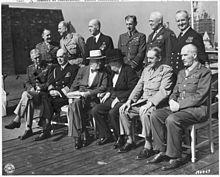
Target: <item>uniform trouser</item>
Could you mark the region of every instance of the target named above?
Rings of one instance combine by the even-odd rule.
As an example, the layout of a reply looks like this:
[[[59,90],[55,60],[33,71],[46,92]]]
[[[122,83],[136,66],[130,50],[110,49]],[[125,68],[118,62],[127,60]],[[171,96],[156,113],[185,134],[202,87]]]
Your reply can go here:
[[[78,131],[84,131],[85,127],[84,118],[86,116],[85,109],[85,102],[86,100],[82,98],[75,98],[77,99],[73,99],[73,101],[68,107],[68,113],[70,124],[69,135],[73,136],[74,137],[80,137],[80,135]]]
[[[119,111],[120,115],[119,119],[120,129],[120,135],[126,135],[130,136],[132,135],[131,131],[131,127],[132,119],[137,118],[139,117],[139,113],[140,107],[131,107],[127,113],[123,112],[125,113],[121,113],[121,111]]]
[[[114,130],[114,132],[116,136],[116,138],[118,138],[120,134],[119,125],[119,110],[120,106],[124,103],[118,103],[113,107],[115,108],[111,108],[111,104],[113,100],[113,98],[109,98],[105,103],[102,103],[95,106],[92,110],[92,114],[95,119],[97,124],[97,128],[99,132],[99,138],[107,138],[111,136],[110,129],[108,125],[108,120]]]
[[[27,124],[31,129],[32,123],[32,122],[34,114],[34,110],[36,106],[41,108],[41,112],[40,117],[46,118],[50,119],[52,114],[51,107],[49,104],[48,100],[44,97],[44,99],[41,99],[41,102],[36,103],[36,100],[40,99],[37,97],[43,97],[43,95],[36,94],[32,94],[34,93],[33,91],[31,95],[28,91],[24,91],[22,94],[21,98],[14,112],[14,113],[20,117],[24,117]]]
[[[183,110],[173,113],[168,107],[166,108],[156,110],[152,113],[150,117],[152,127],[152,134],[153,138],[154,150],[158,150],[161,152],[166,152],[166,155],[173,158],[177,158],[181,157],[182,153],[182,135],[184,131],[184,128],[188,126],[198,122],[198,120],[189,113]]]

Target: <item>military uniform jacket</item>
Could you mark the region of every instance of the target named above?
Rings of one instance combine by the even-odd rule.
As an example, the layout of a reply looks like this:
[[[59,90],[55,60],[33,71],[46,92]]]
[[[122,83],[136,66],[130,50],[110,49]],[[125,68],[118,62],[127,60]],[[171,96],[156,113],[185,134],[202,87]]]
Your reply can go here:
[[[138,79],[138,77],[136,73],[130,66],[126,65],[122,65],[121,71],[120,71],[118,79],[116,83],[115,87],[113,87],[113,82],[112,82],[114,75],[113,71],[112,73],[109,80],[108,92],[110,92],[113,99],[117,97],[118,98],[120,102],[126,102],[131,92],[134,88],[137,83]]]
[[[146,51],[146,38],[145,34],[141,33],[136,30],[135,30],[133,35],[130,37],[128,33],[121,34],[119,37],[118,46],[124,56],[124,63],[129,65],[134,69],[137,71],[141,69],[143,65],[143,61],[145,57]]]
[[[26,90],[30,90],[31,88],[35,88],[37,84],[41,89],[42,91],[46,91],[47,89],[48,84],[47,83],[49,75],[50,71],[51,73],[51,68],[48,66],[39,66],[37,67],[33,64],[28,66],[26,71],[27,75],[27,79],[25,85]]]
[[[63,70],[62,70],[60,65],[57,65],[51,73],[50,71],[50,77],[49,75],[48,83],[49,87],[48,88],[49,90],[53,90],[54,89],[59,91],[64,98],[66,97],[62,89],[64,88],[68,89],[65,91],[69,92],[68,91],[76,76],[78,71],[78,66],[76,65],[71,65],[68,63]]]
[[[98,40],[97,42],[96,42],[94,37],[92,36],[87,39],[86,44],[86,55],[88,58],[90,50],[101,50],[103,56],[105,56],[106,51],[111,49],[115,49],[114,48],[113,42],[111,37],[103,34],[101,32]]]
[[[169,99],[171,100],[172,99],[178,102],[181,110],[188,112],[198,119],[198,120],[206,116],[207,112],[207,104],[206,100],[207,100],[211,83],[211,74],[210,70],[202,65],[202,64],[198,63],[198,65],[191,71],[190,72],[188,76],[186,76],[185,71],[185,69],[181,70],[178,75],[177,82],[171,95]]]
[[[84,92],[89,91],[91,97],[97,97],[95,96],[99,93],[105,92],[106,91],[108,82],[107,77],[107,73],[103,70],[99,70],[96,76],[93,81],[92,85],[90,86],[88,86],[88,82],[90,70],[90,65],[83,67],[79,69],[78,73],[72,85],[71,86],[70,91],[75,91],[80,90],[78,91]]]
[[[40,42],[42,43],[38,43],[35,48],[39,50],[41,55],[41,59],[44,61],[52,61],[52,63],[57,63],[56,55],[58,48],[59,50],[58,44],[57,44],[53,42],[51,42],[49,46],[45,44],[47,43],[43,42]]]
[[[66,36],[61,38],[60,43],[60,47],[66,51],[67,51],[71,59],[82,58],[86,59],[85,58],[85,45],[84,38],[80,35],[77,33],[68,33]]]
[[[205,64],[203,63],[208,62],[208,58],[206,54],[205,53],[205,49],[203,41],[202,36],[190,27],[182,37],[178,37],[178,38],[176,41],[176,42],[175,46],[171,55],[170,66],[175,70],[173,71],[177,74],[180,70],[184,68],[184,66],[181,57],[181,50],[184,45],[189,44],[194,44],[198,49],[198,56],[200,63]]]
[[[136,103],[137,101],[140,102],[145,102],[149,100],[150,101],[155,105],[153,106],[158,106],[163,100],[169,96],[172,90],[173,83],[172,80],[172,69],[170,66],[166,65],[161,65],[154,71],[150,68],[152,67],[147,66],[143,71],[141,77],[138,82],[128,99],[131,100]]]
[[[154,32],[153,32],[148,36],[147,47],[147,51],[153,47],[158,47],[162,50],[161,54],[162,58],[162,63],[165,64],[169,65],[170,63],[170,59],[173,47],[174,47],[176,39],[176,36],[173,31],[167,28],[163,27],[162,28],[159,32],[158,32],[154,38],[153,39]]]

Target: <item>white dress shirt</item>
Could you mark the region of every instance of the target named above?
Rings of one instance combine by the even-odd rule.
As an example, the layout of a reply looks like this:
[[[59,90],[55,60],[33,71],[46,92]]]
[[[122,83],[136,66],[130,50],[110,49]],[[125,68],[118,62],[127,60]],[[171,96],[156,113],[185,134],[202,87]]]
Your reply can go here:
[[[90,70],[88,82],[88,85],[90,88],[96,76],[98,71],[94,71],[93,73],[91,67]]]

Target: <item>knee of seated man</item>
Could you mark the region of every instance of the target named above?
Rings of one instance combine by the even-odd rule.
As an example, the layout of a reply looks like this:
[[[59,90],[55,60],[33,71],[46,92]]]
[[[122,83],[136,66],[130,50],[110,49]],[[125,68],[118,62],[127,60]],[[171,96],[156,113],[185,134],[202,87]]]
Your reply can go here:
[[[170,114],[167,118],[165,122],[165,123],[167,126],[175,124],[178,124],[178,122],[175,114]]]

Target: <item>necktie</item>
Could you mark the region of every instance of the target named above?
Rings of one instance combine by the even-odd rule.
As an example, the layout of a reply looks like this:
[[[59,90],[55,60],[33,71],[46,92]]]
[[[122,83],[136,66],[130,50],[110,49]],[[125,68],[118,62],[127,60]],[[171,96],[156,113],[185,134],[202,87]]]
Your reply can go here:
[[[180,32],[179,36],[178,37],[179,40],[182,36],[183,34],[183,32]]]
[[[96,37],[93,37],[93,40],[95,44],[96,42]]]

